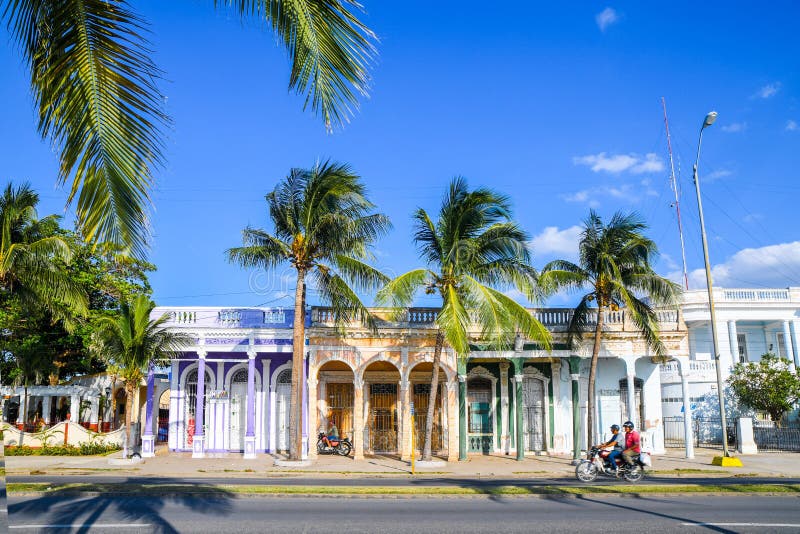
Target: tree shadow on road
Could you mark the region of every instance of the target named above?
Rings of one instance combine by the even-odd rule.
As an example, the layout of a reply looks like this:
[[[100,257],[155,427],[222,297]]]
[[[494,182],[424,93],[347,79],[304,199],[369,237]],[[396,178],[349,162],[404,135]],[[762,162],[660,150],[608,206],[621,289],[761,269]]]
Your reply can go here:
[[[22,518],[36,518],[37,524],[75,525],[73,528],[63,528],[64,532],[88,532],[107,513],[117,521],[121,519],[139,524],[147,524],[146,531],[173,534],[180,532],[162,514],[167,504],[177,504],[193,512],[215,516],[230,515],[233,509],[232,500],[236,495],[226,489],[200,483],[184,484],[175,484],[169,479],[149,479],[145,488],[140,479],[130,478],[125,484],[131,484],[127,490],[114,492],[113,487],[119,485],[97,484],[78,489],[67,487],[55,489],[37,497],[12,504],[8,508],[10,525],[18,524]],[[99,493],[87,496],[86,492]]]

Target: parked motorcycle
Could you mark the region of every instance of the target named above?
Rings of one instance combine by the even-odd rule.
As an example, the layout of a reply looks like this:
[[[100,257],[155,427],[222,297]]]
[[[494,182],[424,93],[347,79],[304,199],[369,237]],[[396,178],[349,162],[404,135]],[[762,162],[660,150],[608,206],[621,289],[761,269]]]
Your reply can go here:
[[[343,456],[349,456],[352,449],[352,444],[348,438],[343,438],[335,440],[329,440],[330,445],[326,445],[323,439],[326,435],[323,433],[319,433],[317,445],[318,454],[337,454]]]
[[[600,474],[611,477],[616,477],[621,476],[626,480],[630,482],[638,482],[643,478],[645,466],[651,465],[649,453],[643,452],[636,456],[634,460],[634,465],[631,466],[622,461],[619,470],[619,476],[615,471],[614,467],[607,463],[607,452],[593,446],[588,453],[588,458],[581,461],[576,467],[575,473],[579,481],[586,482],[593,482]]]

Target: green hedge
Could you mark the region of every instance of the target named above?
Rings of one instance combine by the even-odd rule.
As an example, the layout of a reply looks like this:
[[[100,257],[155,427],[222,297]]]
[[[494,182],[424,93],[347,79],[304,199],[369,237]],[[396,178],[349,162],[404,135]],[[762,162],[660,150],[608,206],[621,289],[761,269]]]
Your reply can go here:
[[[97,455],[117,451],[122,448],[117,445],[110,445],[103,443],[82,443],[78,446],[66,445],[45,446],[41,447],[17,446],[5,446],[5,456],[72,456]]]

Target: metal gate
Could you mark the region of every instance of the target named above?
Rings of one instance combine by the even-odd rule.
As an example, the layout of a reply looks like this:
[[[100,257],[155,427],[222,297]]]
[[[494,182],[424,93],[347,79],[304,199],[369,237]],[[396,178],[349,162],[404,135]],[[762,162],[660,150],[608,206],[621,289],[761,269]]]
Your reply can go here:
[[[352,383],[328,383],[326,387],[327,404],[328,410],[327,415],[328,425],[332,422],[338,427],[340,437],[347,437],[353,440],[353,420],[354,388]],[[327,432],[327,428],[323,430]]]
[[[544,428],[544,416],[545,412],[544,391],[543,382],[537,379],[531,378],[525,378],[523,381],[523,397],[522,401],[523,415],[523,424],[524,442],[525,450],[530,451],[541,451],[545,450]]]
[[[421,451],[424,445],[427,418],[431,387],[430,383],[414,384],[415,431],[417,438],[417,448]],[[442,413],[442,392],[445,384],[440,382],[437,388],[437,393],[432,432],[431,439],[431,450],[434,452],[440,452],[444,449],[443,442]]]
[[[204,421],[198,422],[195,419],[198,379],[198,371],[194,368],[187,376],[185,383],[185,401],[186,425],[185,446],[190,448],[192,445],[197,423],[207,427],[209,415],[208,410],[208,401],[211,388],[211,379],[210,374],[206,370],[204,384],[203,411]]]
[[[486,379],[479,378],[468,381],[468,425],[469,451],[487,454],[494,449],[494,435],[492,429],[491,404],[493,399],[492,390],[492,382]]]
[[[290,422],[291,390],[291,380],[292,374],[291,369],[284,369],[278,376],[276,382],[276,432],[277,436],[276,450],[283,452],[289,450],[290,438],[290,430],[289,426]]]
[[[397,451],[397,384],[376,383],[370,385],[370,406],[368,432],[369,449],[376,453],[393,453]]]

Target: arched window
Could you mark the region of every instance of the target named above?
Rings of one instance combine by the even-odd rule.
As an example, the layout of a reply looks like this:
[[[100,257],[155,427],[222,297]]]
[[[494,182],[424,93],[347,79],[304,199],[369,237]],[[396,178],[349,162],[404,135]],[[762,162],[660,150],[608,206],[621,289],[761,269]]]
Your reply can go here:
[[[233,376],[231,380],[232,383],[247,383],[248,379],[247,374],[247,369],[239,369]]]
[[[197,389],[198,383],[198,373],[197,369],[194,369],[188,373],[185,384],[187,408],[188,414],[192,417],[194,417],[196,410]],[[204,406],[207,404],[211,386],[210,387],[211,377],[207,370],[205,373],[204,392]]]
[[[285,369],[280,372],[276,380],[277,384],[291,384],[292,373],[291,369]]]

